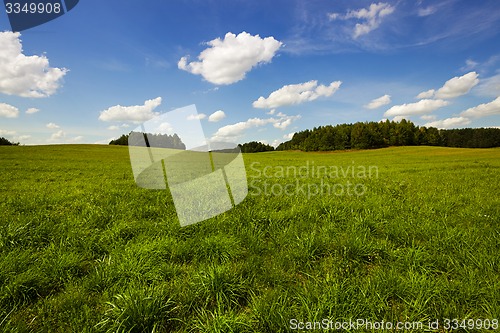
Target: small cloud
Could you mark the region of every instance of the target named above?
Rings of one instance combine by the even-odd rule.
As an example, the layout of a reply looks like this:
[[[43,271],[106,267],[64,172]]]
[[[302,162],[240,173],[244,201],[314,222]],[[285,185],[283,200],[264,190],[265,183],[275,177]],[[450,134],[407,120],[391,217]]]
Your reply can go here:
[[[395,7],[387,3],[378,3],[372,3],[368,8],[364,8],[357,10],[350,10],[344,15],[337,13],[327,13],[329,20],[336,20],[340,19],[345,20],[353,19],[357,19],[362,23],[357,23],[354,28],[353,34],[353,38],[356,39],[361,36],[369,33],[379,27],[382,22],[383,18],[391,14],[395,11]]]
[[[468,109],[460,114],[461,116],[472,117],[478,118],[487,116],[500,114],[500,97],[497,97],[496,99],[488,103],[481,104],[477,106]]]
[[[386,94],[386,95],[380,97],[372,100],[371,102],[364,106],[365,108],[370,109],[375,109],[388,104],[391,102],[391,96]]]
[[[400,115],[393,117],[392,121],[399,122],[403,120],[404,119],[408,120],[407,117]]]
[[[11,137],[15,135],[16,135],[17,132],[12,130],[0,130],[0,136],[5,137]]]
[[[455,77],[445,82],[443,86],[436,91],[432,89],[421,93],[416,98],[430,98],[449,99],[461,96],[466,94],[475,86],[479,83],[478,74],[475,72],[470,72],[460,77]]]
[[[50,142],[55,142],[59,141],[65,137],[66,135],[64,131],[62,130],[56,131],[58,132],[53,133],[49,139]]]
[[[418,12],[418,16],[423,17],[431,15],[435,13],[437,9],[436,7],[430,6],[429,7],[423,8],[419,8]]]
[[[29,108],[26,110],[26,114],[33,114],[39,112],[40,110],[36,108]]]
[[[113,131],[120,129],[120,127],[116,125],[111,125],[113,126],[110,126],[106,129]]]
[[[225,118],[226,116],[226,115],[222,110],[218,110],[209,116],[208,119],[211,122],[217,122]]]
[[[286,134],[282,137],[287,140],[291,140],[292,139],[294,134],[295,134],[295,132],[291,132],[291,133]]]
[[[317,80],[313,80],[304,83],[287,85],[273,92],[266,98],[262,96],[252,103],[254,108],[272,109],[284,106],[299,104],[315,100],[320,97],[327,97],[333,95],[339,88],[342,83],[341,81],[335,81],[327,86],[318,84]]]
[[[123,106],[119,105],[113,106],[105,110],[100,113],[99,120],[104,121],[128,121],[136,123],[140,123],[151,119],[158,114],[153,112],[160,104],[161,106],[162,98],[158,96],[157,98],[145,101],[143,105],[129,106]]]
[[[208,47],[198,55],[198,61],[188,62],[188,57],[182,57],[178,63],[178,68],[196,75],[200,75],[206,80],[214,84],[221,85],[228,85],[242,80],[251,69],[260,64],[269,63],[283,44],[272,37],[262,38],[258,35],[253,36],[246,32],[243,32],[237,35],[228,32],[223,39],[218,38],[208,42]]]
[[[433,115],[424,115],[420,117],[422,120],[429,121],[433,121],[437,119],[437,116]]]
[[[449,104],[449,101],[439,100],[423,99],[415,103],[404,104],[400,105],[396,105],[387,110],[384,114],[385,117],[396,116],[407,116],[421,114],[426,114],[431,112],[437,109],[445,106]]]
[[[67,140],[67,142],[72,143],[76,143],[80,142],[85,138],[82,136],[77,136],[72,138],[71,138]]]
[[[462,71],[469,71],[475,69],[479,64],[478,62],[474,61],[471,59],[467,59],[466,62],[466,64],[462,67],[461,68]]]
[[[60,128],[60,126],[56,124],[51,122],[51,123],[46,124],[46,127],[50,129],[56,129]]]
[[[130,127],[130,125],[125,123],[123,124],[119,127],[126,128]]]
[[[21,141],[27,140],[31,138],[31,135],[22,135],[18,137],[18,140]]]
[[[0,117],[11,118],[17,118],[19,114],[19,109],[11,105],[4,103],[0,103]]]
[[[157,128],[158,133],[161,134],[169,134],[173,132],[173,128],[171,124],[167,122],[162,122]]]
[[[464,126],[470,124],[470,120],[468,118],[462,117],[452,117],[454,118],[449,118],[441,120],[430,122],[424,125],[426,127],[434,127],[439,129],[443,129],[454,128]]]
[[[336,20],[340,18],[341,18],[341,14],[332,12],[333,13],[327,13],[327,18],[328,16],[329,20]]]
[[[432,98],[434,96],[435,92],[434,88],[420,93],[415,97],[418,99],[425,99]]]
[[[187,120],[201,120],[206,118],[208,116],[204,115],[206,114],[200,113],[196,115],[192,114],[187,117]]]
[[[245,130],[252,128],[256,128],[271,124],[275,127],[283,130],[287,127],[294,121],[301,118],[301,115],[291,116],[283,114],[278,118],[251,118],[246,121],[240,122],[233,124],[224,126],[218,129],[211,139],[211,141],[232,142],[236,142],[240,137],[244,135]]]
[[[447,99],[453,98],[464,95],[468,93],[472,87],[476,86],[479,82],[478,75],[476,72],[470,72],[460,77],[455,77],[447,81],[443,86],[443,87],[436,91],[435,96],[436,98]]]

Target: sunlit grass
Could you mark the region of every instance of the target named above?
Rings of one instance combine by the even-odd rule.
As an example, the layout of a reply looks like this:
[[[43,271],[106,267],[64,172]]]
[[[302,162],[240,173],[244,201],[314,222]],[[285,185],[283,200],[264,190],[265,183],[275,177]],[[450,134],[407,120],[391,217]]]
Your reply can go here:
[[[217,217],[186,227],[180,227],[171,197],[166,191],[141,189],[135,185],[126,147],[82,145],[29,147],[0,147],[0,291],[0,329],[10,332],[288,332],[292,318],[304,321],[364,319],[392,321],[426,321],[447,318],[476,318],[491,319],[500,317],[500,281],[499,264],[500,242],[499,149],[462,149],[431,147],[403,147],[364,151],[324,153],[278,152],[244,155],[249,180],[259,187],[265,182],[282,186],[296,183],[295,177],[258,177],[255,168],[301,167],[314,162],[314,166],[377,166],[377,177],[301,177],[300,184],[320,186],[322,181],[332,184],[362,183],[366,191],[361,195],[252,194],[237,207]]]

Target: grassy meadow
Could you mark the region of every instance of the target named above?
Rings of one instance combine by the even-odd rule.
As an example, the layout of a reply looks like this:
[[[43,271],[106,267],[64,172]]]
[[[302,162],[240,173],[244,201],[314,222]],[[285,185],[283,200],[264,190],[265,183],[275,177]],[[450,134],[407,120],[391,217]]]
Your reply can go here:
[[[141,189],[134,183],[127,147],[90,145],[0,147],[0,332],[293,332],[290,321],[315,322],[325,319],[342,322],[361,318],[372,321],[411,322],[453,319],[500,319],[500,149],[467,149],[432,147],[399,147],[374,150],[324,153],[274,152],[244,155],[250,189],[247,198],[236,207],[214,218],[186,227],[180,227],[169,191]]]

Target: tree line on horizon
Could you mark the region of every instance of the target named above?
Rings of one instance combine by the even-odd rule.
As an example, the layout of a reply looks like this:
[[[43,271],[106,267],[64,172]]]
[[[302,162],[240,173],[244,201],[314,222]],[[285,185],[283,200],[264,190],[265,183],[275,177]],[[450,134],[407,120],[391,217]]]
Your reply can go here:
[[[316,127],[311,130],[307,129],[294,134],[291,140],[281,143],[276,149],[269,145],[254,141],[238,145],[243,153],[261,152],[277,150],[327,151],[353,149],[370,149],[394,146],[416,146],[420,145],[469,148],[485,148],[500,147],[500,129],[494,128],[439,129],[432,127],[417,126],[410,121],[404,119],[399,122],[387,120],[383,122],[359,122],[352,124],[329,125]]]
[[[18,146],[19,144],[19,142],[15,143],[10,141],[4,137],[0,137],[0,145],[14,146]]]
[[[171,135],[165,134],[157,134],[137,132],[132,131],[127,135],[122,135],[117,139],[109,141],[109,145],[119,145],[142,146],[146,141],[146,145],[149,147],[168,148],[184,150],[187,149],[185,145],[177,134],[175,133]]]
[[[439,129],[432,127],[417,126],[410,121],[404,119],[399,122],[387,120],[383,122],[359,122],[352,124],[329,125],[316,127],[295,133],[292,139],[279,145],[275,150],[331,151],[329,150],[364,149],[381,148],[391,146],[416,146],[420,145],[469,148],[485,148],[500,147],[500,129],[494,128]]]

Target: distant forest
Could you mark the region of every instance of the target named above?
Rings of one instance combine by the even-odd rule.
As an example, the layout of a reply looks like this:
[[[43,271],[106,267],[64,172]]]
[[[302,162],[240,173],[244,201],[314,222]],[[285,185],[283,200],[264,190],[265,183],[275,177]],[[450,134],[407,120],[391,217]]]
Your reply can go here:
[[[119,138],[115,140],[109,142],[110,145],[119,145],[142,146],[146,141],[146,145],[149,147],[168,148],[185,150],[186,146],[185,145],[177,134],[170,135],[166,134],[156,134],[136,132],[131,132],[127,135],[123,135]]]
[[[390,121],[380,122],[359,122],[352,124],[329,125],[316,127],[311,130],[306,130],[295,133],[291,140],[282,143],[275,149],[270,145],[254,141],[238,145],[243,153],[251,153],[278,150],[327,151],[353,149],[369,149],[393,146],[416,146],[420,145],[469,148],[485,148],[500,147],[500,129],[494,128],[439,129],[432,127],[423,127],[417,126],[410,121],[404,119],[399,122]],[[109,145],[141,145],[144,137],[150,146],[179,149],[186,149],[185,145],[177,134],[170,135],[162,134],[146,134],[132,131],[129,135],[123,135],[119,138],[111,141]]]
[[[390,121],[380,122],[359,122],[352,124],[331,125],[316,127],[311,130],[305,130],[294,134],[292,139],[279,145],[276,150],[328,151],[334,150],[379,148],[391,146],[412,146],[421,145],[472,148],[483,148],[500,147],[500,129],[494,128],[473,128],[440,130],[432,127],[422,127],[416,126],[410,121],[404,119],[399,122]]]
[[[7,139],[3,137],[0,137],[0,145],[6,145],[10,146],[15,145],[15,146],[19,145],[19,143],[15,143],[11,142]]]

